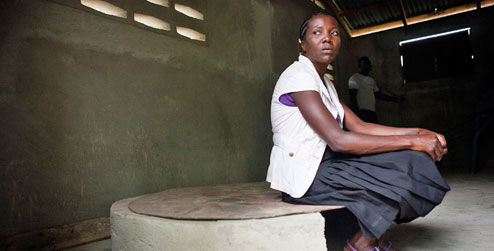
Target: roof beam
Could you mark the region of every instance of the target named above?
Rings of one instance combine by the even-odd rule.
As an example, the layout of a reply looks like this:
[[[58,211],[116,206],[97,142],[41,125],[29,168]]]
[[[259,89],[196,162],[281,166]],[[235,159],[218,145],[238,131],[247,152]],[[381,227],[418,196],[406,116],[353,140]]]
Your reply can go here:
[[[356,37],[365,35],[373,33],[382,31],[396,28],[405,26],[401,20],[396,20],[398,21],[394,21],[382,24],[364,28],[359,29],[355,30],[352,30],[352,37]]]
[[[475,10],[476,6],[476,3],[471,3],[460,6],[433,13],[429,13],[407,18],[408,25],[414,24],[431,20],[447,16],[465,12]],[[404,23],[401,21],[394,21],[383,24],[354,30],[352,30],[352,37],[356,37],[382,31],[400,27],[404,26]]]
[[[331,12],[335,15],[337,19],[343,27],[349,36],[352,37],[352,32],[343,18],[340,14],[339,10],[337,8],[333,3],[332,0],[325,0],[326,4],[328,5],[331,10]]]
[[[403,3],[403,0],[400,0],[400,4],[402,12],[402,19],[404,26],[407,26],[408,24],[408,22],[406,14],[405,7]]]
[[[437,12],[423,14],[421,15],[408,18],[408,22],[409,24],[413,24],[427,21],[444,17],[448,16],[465,12],[471,11],[476,9],[476,3],[470,3],[464,5],[451,8],[447,9]]]
[[[481,3],[481,8],[488,7],[494,5],[494,0],[482,0]]]

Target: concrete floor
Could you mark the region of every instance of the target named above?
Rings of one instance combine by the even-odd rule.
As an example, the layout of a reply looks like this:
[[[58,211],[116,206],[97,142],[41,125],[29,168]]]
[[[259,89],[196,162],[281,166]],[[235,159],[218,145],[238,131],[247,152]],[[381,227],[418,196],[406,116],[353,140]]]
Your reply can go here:
[[[112,250],[111,239],[108,239],[104,240],[87,244],[80,246],[67,249],[65,250],[76,251],[110,251]]]
[[[392,226],[389,232],[388,237],[397,247],[404,251],[415,251],[432,250],[436,251],[467,250],[494,250],[494,168],[490,167],[482,169],[476,174],[456,174],[444,175],[452,190],[447,194],[442,204],[436,208],[427,216],[406,224]],[[106,251],[111,250],[111,241],[109,239],[69,249],[71,251]],[[342,250],[332,247],[331,250]]]
[[[395,225],[391,229],[389,237],[400,249],[413,251],[416,250],[486,250],[494,250],[494,172],[490,171],[482,171],[474,175],[470,174],[448,176],[446,179],[450,185],[451,191],[446,195],[445,199],[441,205],[433,210],[429,215],[407,224]]]

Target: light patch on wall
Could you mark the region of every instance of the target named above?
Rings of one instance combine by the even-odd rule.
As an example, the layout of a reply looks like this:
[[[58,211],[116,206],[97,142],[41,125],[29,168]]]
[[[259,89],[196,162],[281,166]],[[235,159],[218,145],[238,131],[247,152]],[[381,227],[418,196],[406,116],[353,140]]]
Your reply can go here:
[[[317,0],[315,0],[314,3],[320,8],[324,10],[326,9],[324,5],[321,1]]]
[[[319,0],[309,0],[309,1],[314,3],[315,5],[324,10],[326,9],[325,5]]]
[[[206,35],[199,32],[189,28],[177,26],[176,29],[177,29],[177,33],[181,35],[189,38],[194,40],[205,41],[206,41]]]
[[[170,31],[170,24],[158,18],[151,16],[138,13],[135,13],[134,15],[134,19],[135,21],[150,27],[162,30]]]
[[[148,2],[158,5],[166,7],[169,7],[169,1],[167,0],[145,0]]]
[[[119,7],[105,1],[99,0],[81,0],[81,4],[85,6],[108,15],[117,16],[117,17],[126,18],[127,16],[127,11]]]
[[[188,6],[183,5],[179,4],[175,4],[174,6],[175,10],[182,13],[183,14],[196,19],[203,20],[204,20],[204,14]]]
[[[326,73],[326,75],[325,73],[326,77],[332,81],[334,81],[334,78],[332,74]]]

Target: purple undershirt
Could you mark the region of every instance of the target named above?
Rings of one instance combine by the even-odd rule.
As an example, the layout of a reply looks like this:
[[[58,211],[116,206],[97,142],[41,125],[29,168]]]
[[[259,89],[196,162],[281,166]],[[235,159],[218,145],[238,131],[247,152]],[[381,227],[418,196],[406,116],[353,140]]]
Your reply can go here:
[[[297,107],[297,106],[294,99],[293,99],[289,93],[285,93],[279,97],[279,101],[284,105],[291,107]],[[340,124],[341,124],[341,119],[339,113],[337,113],[336,121]]]
[[[294,100],[289,93],[287,93],[280,96],[279,101],[283,104],[290,107],[297,107],[297,106]]]

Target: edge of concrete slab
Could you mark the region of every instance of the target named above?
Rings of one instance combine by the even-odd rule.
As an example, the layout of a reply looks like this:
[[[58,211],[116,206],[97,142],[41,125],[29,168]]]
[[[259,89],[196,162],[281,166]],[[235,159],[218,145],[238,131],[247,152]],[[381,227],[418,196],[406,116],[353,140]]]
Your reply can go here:
[[[326,241],[324,235],[324,219],[319,212],[315,213],[301,214],[261,219],[239,220],[177,220],[136,214],[128,209],[128,204],[136,198],[116,201],[111,208],[112,250],[219,250],[235,250],[239,251],[248,250],[326,250]]]

